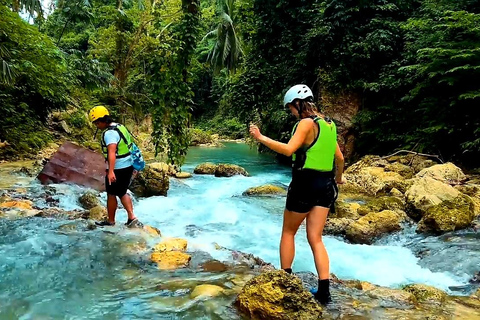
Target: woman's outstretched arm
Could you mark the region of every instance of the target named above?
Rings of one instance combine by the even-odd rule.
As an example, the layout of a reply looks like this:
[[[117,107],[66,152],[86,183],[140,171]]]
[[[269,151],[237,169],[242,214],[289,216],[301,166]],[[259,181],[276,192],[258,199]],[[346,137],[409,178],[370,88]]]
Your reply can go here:
[[[256,125],[250,125],[250,134],[258,141],[266,146],[270,149],[278,153],[282,154],[286,156],[290,156],[294,153],[303,145],[309,131],[313,123],[313,119],[307,118],[300,121],[294,134],[287,144],[272,139],[262,135],[259,129]]]

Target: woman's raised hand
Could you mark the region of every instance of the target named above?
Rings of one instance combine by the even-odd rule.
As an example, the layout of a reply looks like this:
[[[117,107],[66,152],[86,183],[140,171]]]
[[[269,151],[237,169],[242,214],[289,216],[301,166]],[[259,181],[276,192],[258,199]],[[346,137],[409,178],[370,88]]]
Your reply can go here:
[[[250,126],[249,130],[251,135],[254,139],[259,140],[262,136],[260,130],[257,125],[254,124],[250,124]]]

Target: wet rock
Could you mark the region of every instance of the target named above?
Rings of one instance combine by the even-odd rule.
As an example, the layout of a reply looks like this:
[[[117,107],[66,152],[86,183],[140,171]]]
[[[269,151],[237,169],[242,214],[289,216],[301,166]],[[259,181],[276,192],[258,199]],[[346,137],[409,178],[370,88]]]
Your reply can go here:
[[[165,162],[158,162],[156,163],[152,163],[148,164],[149,167],[157,172],[162,174],[166,174],[170,176],[175,176],[177,173],[177,171],[174,165],[163,163]]]
[[[413,219],[418,221],[430,207],[440,204],[445,201],[450,201],[458,197],[461,194],[456,189],[449,185],[429,177],[425,177],[421,178],[415,178],[412,182],[412,186],[405,192],[407,207],[407,214]]]
[[[168,174],[164,171],[161,172],[151,168],[148,166],[137,175],[130,186],[130,190],[136,195],[140,197],[159,196],[159,195],[166,196],[169,188],[169,179]]]
[[[456,166],[452,163],[449,162],[444,164],[438,164],[425,169],[416,174],[416,177],[420,178],[429,177],[444,183],[451,184],[459,184],[466,180],[466,176],[460,168]]]
[[[476,217],[480,216],[480,185],[476,185],[476,184],[471,185],[467,184],[468,185],[458,185],[454,186],[455,189],[464,194],[469,196],[473,203],[474,207],[474,209],[473,207],[475,217]]]
[[[315,301],[311,293],[307,292],[303,287],[300,279],[296,277],[289,275],[285,272],[281,271],[273,271],[264,273],[252,279],[247,283],[238,296],[235,304],[240,311],[244,313],[252,319],[276,319],[280,320],[293,319],[317,320],[322,318],[322,309],[319,304]]]
[[[56,218],[77,219],[82,219],[87,217],[88,216],[88,212],[83,210],[73,210],[69,211],[58,208],[48,208],[42,210],[35,215],[35,216],[39,217],[52,218]]]
[[[478,289],[477,290],[474,294],[474,297],[477,297],[475,298],[480,299],[480,288]]]
[[[417,232],[428,233],[442,233],[451,231],[464,229],[470,226],[475,216],[474,213],[474,205],[471,199],[465,195],[461,195],[451,200],[446,200],[427,209],[422,218],[418,223]]]
[[[78,198],[80,204],[84,209],[89,210],[100,205],[100,202],[98,198],[97,199],[97,194],[91,191],[88,191]]]
[[[71,183],[101,191],[105,190],[104,182],[105,170],[106,166],[104,157],[100,154],[66,141],[55,153],[45,165],[37,178],[44,184],[57,183]]]
[[[150,235],[156,237],[161,237],[161,231],[157,228],[147,225],[146,225],[142,228]]]
[[[372,212],[362,217],[356,221],[350,224],[346,231],[346,238],[354,243],[371,244],[375,239],[381,235],[397,231],[402,229],[401,223],[405,220],[405,217],[398,213],[390,210],[386,210],[379,212]]]
[[[154,251],[160,251],[158,252],[165,251],[174,251],[172,250],[179,251],[185,251],[187,247],[187,240],[179,238],[169,238],[171,239],[166,239],[159,243],[154,246]]]
[[[278,186],[268,184],[266,185],[259,186],[257,187],[253,187],[248,189],[244,192],[243,193],[244,196],[251,196],[272,195],[286,195],[287,191],[283,188]]]
[[[222,262],[221,262],[217,260],[212,260],[202,263],[200,266],[201,269],[206,272],[223,272],[227,270],[228,268],[228,266]]]
[[[78,230],[78,225],[75,223],[66,223],[68,224],[64,224],[58,227],[58,230],[62,232],[73,232]]]
[[[342,235],[342,236],[346,234],[346,231],[349,227],[354,221],[355,220],[344,218],[327,218],[327,221],[324,228],[323,233],[323,234],[330,235]]]
[[[469,281],[471,283],[480,283],[480,271],[476,273]]]
[[[88,219],[100,221],[106,220],[108,218],[107,209],[103,206],[98,205],[90,209],[88,215]]]
[[[399,211],[405,211],[405,204],[400,198],[388,196],[383,196],[381,197],[377,197],[370,200],[364,205],[361,206],[357,211],[359,215],[363,216],[371,212],[379,212],[385,210],[389,210],[398,212]]]
[[[248,253],[240,252],[242,251],[233,250],[223,247],[215,243],[216,250],[222,250],[229,251],[235,264],[240,265],[244,265],[249,269],[253,269],[258,270],[262,272],[266,271],[275,270],[275,267],[270,263],[266,262],[260,258]]]
[[[204,163],[197,165],[194,170],[194,173],[197,174],[211,174],[211,175],[215,174],[216,168],[217,170],[217,165],[212,163]]]
[[[192,174],[187,172],[177,172],[175,175],[176,178],[180,179],[184,179],[191,178],[192,176]]]
[[[165,251],[161,252],[153,252],[151,255],[151,260],[156,263],[159,269],[164,270],[172,270],[187,267],[191,258],[190,255],[180,251]]]
[[[383,287],[377,286],[367,282],[361,282],[361,288],[369,297],[382,300],[385,306],[385,302],[396,303],[402,305],[412,305],[417,301],[415,295],[409,291],[405,291]]]
[[[31,177],[35,176],[39,173],[38,172],[35,168],[23,167],[21,169],[17,171],[18,173]]]
[[[418,302],[435,302],[440,304],[444,302],[447,296],[447,294],[443,291],[434,287],[421,284],[411,284],[413,285],[408,285],[403,288],[404,291],[408,292],[413,294]]]
[[[12,208],[24,210],[29,210],[33,209],[33,202],[28,200],[12,200],[10,201],[6,201],[0,204],[0,207],[5,208]]]
[[[190,295],[191,298],[194,299],[198,297],[215,297],[222,294],[225,290],[221,287],[216,285],[207,284],[203,284],[195,287],[195,288]]]
[[[236,175],[240,175],[247,176],[249,175],[247,171],[243,168],[237,165],[227,164],[219,164],[216,168],[214,175],[217,177],[230,177]]]

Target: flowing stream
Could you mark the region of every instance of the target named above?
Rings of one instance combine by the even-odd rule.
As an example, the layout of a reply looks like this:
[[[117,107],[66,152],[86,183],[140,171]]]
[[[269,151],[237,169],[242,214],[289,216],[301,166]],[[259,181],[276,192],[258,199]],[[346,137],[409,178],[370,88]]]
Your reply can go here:
[[[190,270],[160,271],[143,256],[131,254],[129,240],[134,236],[132,232],[120,226],[114,227],[110,233],[107,229],[85,230],[87,222],[44,218],[25,218],[21,219],[0,219],[0,319],[241,319],[231,306],[234,296],[230,295],[215,299],[189,299],[189,293],[197,283],[211,283],[225,286],[228,281],[226,274],[198,272]],[[278,249],[285,197],[246,197],[241,195],[247,188],[269,183],[284,185],[289,183],[289,168],[278,165],[272,156],[260,155],[243,144],[227,143],[225,148],[191,148],[182,171],[191,172],[196,165],[203,162],[232,163],[242,166],[250,173],[250,177],[217,178],[213,176],[197,175],[185,180],[172,179],[167,197],[153,197],[134,200],[136,215],[143,223],[159,228],[163,235],[188,239],[189,251],[208,252],[214,259],[223,260],[227,258],[224,251],[215,250],[215,244],[253,254],[279,267]],[[416,235],[413,228],[407,228],[401,232],[385,237],[373,245],[354,245],[336,237],[324,236],[331,263],[331,272],[344,279],[359,279],[383,286],[396,287],[410,283],[425,283],[456,294],[468,294],[469,288],[454,292],[448,287],[465,286],[480,264],[478,235],[473,231],[464,231],[438,237]],[[293,271],[315,271],[303,224],[296,237],[296,255]],[[77,186],[55,185],[56,193],[52,196],[57,199],[61,208],[69,210],[79,208],[77,197],[85,190]],[[32,195],[45,189],[37,183],[20,180]],[[126,220],[126,212],[121,210],[117,212],[117,226]],[[37,206],[45,206],[44,200],[38,200]]]

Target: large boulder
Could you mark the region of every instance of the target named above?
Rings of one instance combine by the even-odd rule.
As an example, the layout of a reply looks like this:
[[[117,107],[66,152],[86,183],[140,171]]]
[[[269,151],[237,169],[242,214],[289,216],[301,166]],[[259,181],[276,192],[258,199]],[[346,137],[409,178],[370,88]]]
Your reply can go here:
[[[319,304],[315,301],[311,293],[307,292],[304,288],[300,279],[281,270],[264,273],[248,281],[238,296],[235,304],[239,310],[252,319],[285,320],[301,319],[308,320],[316,320],[322,318],[322,309]]]
[[[458,197],[461,193],[449,185],[429,177],[424,177],[422,178],[416,178],[412,180],[413,184],[405,193],[407,205],[407,214],[415,220],[420,220],[421,218],[430,207],[440,204],[445,201],[450,201]]]
[[[413,168],[407,165],[398,162],[394,162],[389,164],[385,166],[385,171],[391,172],[395,172],[399,174],[406,179],[409,179],[413,177],[415,173]]]
[[[217,165],[212,163],[206,162],[208,163],[203,163],[196,166],[194,170],[194,173],[197,174],[211,174],[211,175],[215,174],[216,168],[217,170]]]
[[[345,173],[345,177],[347,181],[347,185],[341,185],[339,189],[347,191],[364,193],[369,195],[386,194],[393,188],[395,188],[403,192],[408,188],[408,184],[405,180],[399,173],[390,171],[385,171],[385,168],[381,167],[362,167],[360,168],[349,168]]]
[[[417,232],[428,233],[441,233],[463,229],[464,229],[470,226],[475,216],[474,211],[474,204],[470,197],[464,195],[460,195],[451,200],[446,200],[427,209],[422,218],[418,223]]]
[[[480,185],[476,184],[468,184],[464,185],[460,185],[454,186],[455,189],[464,194],[469,196],[473,202],[474,206],[474,213],[475,217],[476,217],[480,216]]]
[[[255,196],[276,195],[286,195],[286,191],[284,188],[277,186],[267,184],[269,185],[264,185],[247,189],[243,194],[243,195],[250,196]]]
[[[216,168],[214,175],[217,177],[230,177],[236,175],[240,175],[247,176],[249,175],[247,171],[243,168],[237,165],[227,164],[219,164]]]
[[[466,176],[460,168],[456,166],[452,163],[449,162],[444,164],[438,164],[422,170],[418,173],[416,175],[417,178],[429,177],[447,184],[460,184],[468,178]]]
[[[136,176],[131,185],[130,188],[136,195],[142,197],[157,196],[159,195],[166,196],[169,188],[169,177],[167,172],[163,171],[159,171],[148,166]]]
[[[100,205],[100,202],[98,198],[97,199],[97,194],[91,191],[88,191],[78,198],[80,204],[84,209],[89,210],[95,207]]]
[[[362,217],[356,221],[350,224],[346,230],[346,238],[354,243],[370,244],[380,235],[397,231],[402,229],[401,223],[405,221],[405,214],[403,214],[389,210],[385,210],[380,212],[372,212]]]
[[[166,239],[162,241],[154,246],[154,251],[185,251],[187,247],[187,240],[179,238],[169,238],[171,239]]]

